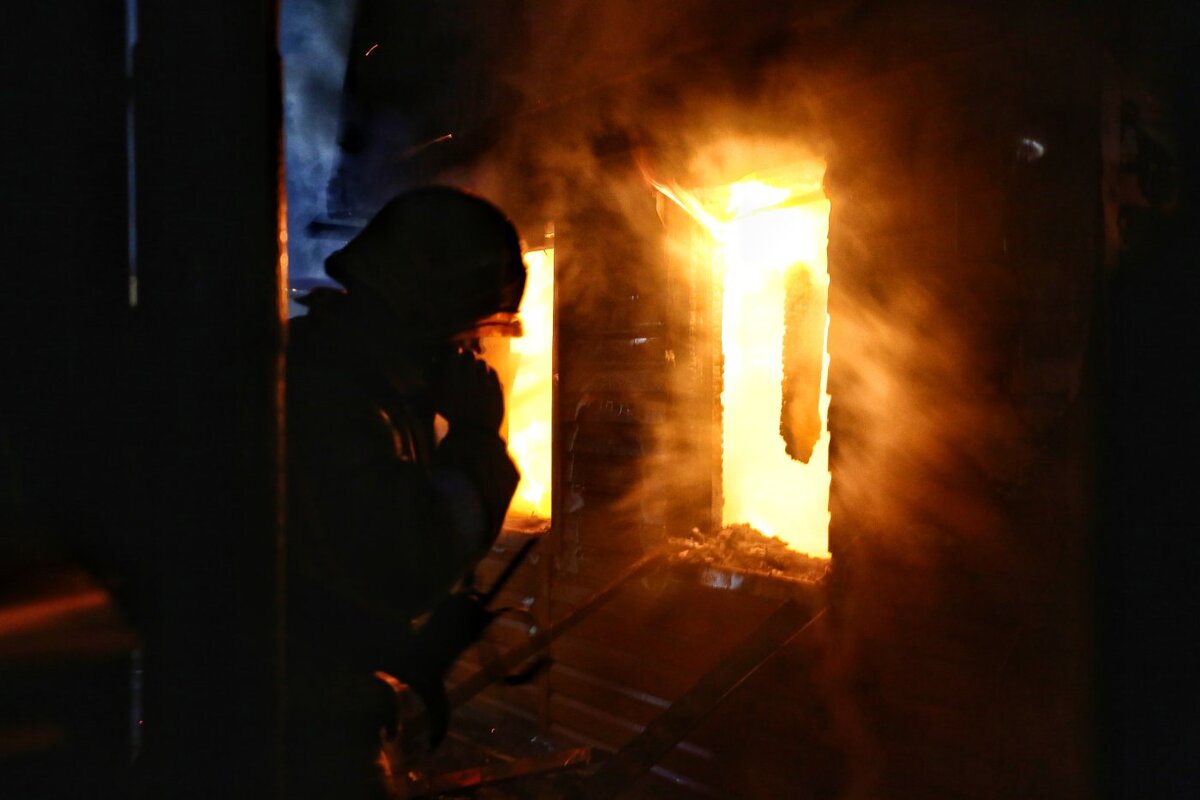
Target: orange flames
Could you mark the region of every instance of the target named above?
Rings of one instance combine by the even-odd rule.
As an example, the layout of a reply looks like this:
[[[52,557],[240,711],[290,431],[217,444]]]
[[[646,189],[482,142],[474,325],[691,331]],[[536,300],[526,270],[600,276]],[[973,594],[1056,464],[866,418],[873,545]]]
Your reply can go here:
[[[830,488],[827,378],[829,358],[825,348],[825,291],[829,282],[826,254],[830,205],[821,188],[825,163],[812,159],[772,177],[753,176],[718,188],[694,192],[655,183],[654,187],[696,219],[710,235],[706,264],[696,263],[697,269],[710,269],[721,296],[722,428],[721,488],[723,525],[744,523],[786,542],[792,549],[814,556],[828,556],[829,492]],[[510,511],[510,521],[549,518],[551,511],[551,410],[553,379],[554,250],[549,248],[527,252],[528,282],[520,313],[526,334],[523,338],[485,342],[484,355],[498,371],[507,391],[506,431],[510,449],[523,474]],[[819,300],[817,328],[802,345],[813,350],[812,391],[811,451],[805,464],[794,458],[781,430],[788,426],[785,404],[785,340],[794,341],[785,304],[798,276]]]
[[[786,180],[751,177],[721,188],[694,193],[656,184],[656,188],[695,218],[712,235],[712,275],[722,294],[722,327],[723,389],[721,397],[723,525],[746,523],[765,534],[779,537],[795,550],[815,556],[828,555],[829,504],[827,354],[821,341],[820,388],[816,394],[821,426],[807,464],[791,458],[781,432],[784,386],[785,304],[789,283],[799,271],[807,271],[808,282],[823,294],[828,285],[827,250],[829,202],[820,188],[825,164],[814,159],[789,172]]]
[[[520,314],[525,335],[512,339],[484,341],[484,357],[497,370],[506,389],[506,416],[504,426],[510,451],[521,472],[521,479],[510,508],[510,518],[549,518],[551,514],[551,424],[553,375],[554,249],[545,249],[526,251],[527,281]]]

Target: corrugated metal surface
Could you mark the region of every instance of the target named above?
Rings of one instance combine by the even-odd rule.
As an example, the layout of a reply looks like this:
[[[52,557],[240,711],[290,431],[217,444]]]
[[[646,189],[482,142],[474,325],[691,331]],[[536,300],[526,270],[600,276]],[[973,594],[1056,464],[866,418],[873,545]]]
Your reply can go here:
[[[539,730],[556,746],[591,745],[608,754],[619,751],[682,697],[783,603],[780,593],[716,589],[701,584],[697,570],[664,566],[631,580],[591,616],[552,645],[553,662],[543,682],[519,687],[496,686],[484,692],[457,716],[459,720],[490,721],[503,741],[507,729],[517,738]],[[827,758],[813,760],[813,752],[829,753],[829,743],[821,740],[824,715],[818,696],[812,691],[815,642],[810,635],[775,654],[758,674],[672,750],[632,791],[663,796],[733,796],[747,776],[781,773],[765,759],[782,759],[802,771],[829,773]],[[555,574],[555,619],[560,619],[633,558],[617,549],[585,548],[579,574]],[[487,644],[465,655],[452,674],[451,685],[474,673],[488,658],[528,641],[531,620],[518,615],[500,619],[490,631]],[[539,565],[527,564],[517,573],[499,602],[503,605],[539,604]],[[504,539],[479,571],[485,584],[515,546]],[[788,673],[788,689],[781,691],[770,679]],[[818,598],[811,592],[802,601],[815,610]],[[804,592],[790,585],[780,590],[784,596]]]

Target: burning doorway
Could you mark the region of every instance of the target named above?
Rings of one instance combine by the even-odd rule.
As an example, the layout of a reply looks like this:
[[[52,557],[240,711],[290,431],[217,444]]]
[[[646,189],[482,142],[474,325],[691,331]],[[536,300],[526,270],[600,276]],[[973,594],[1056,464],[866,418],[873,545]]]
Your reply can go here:
[[[509,403],[506,427],[510,445],[524,473],[508,524],[518,530],[538,529],[550,517],[553,464],[610,471],[609,489],[635,499],[644,522],[661,525],[667,534],[678,533],[678,519],[699,520],[705,516],[664,509],[662,498],[682,495],[709,514],[705,531],[745,525],[807,555],[827,556],[829,512],[828,354],[826,349],[828,272],[826,256],[829,204],[822,189],[824,162],[810,158],[709,188],[688,191],[677,184],[649,181],[662,225],[663,265],[649,265],[650,279],[630,292],[654,309],[634,326],[613,325],[607,332],[610,347],[626,349],[592,368],[583,397],[575,398],[568,450],[585,452],[594,458],[555,458],[551,433],[556,384],[554,374],[556,299],[553,225],[542,243],[526,252],[530,278],[522,310],[525,338],[485,342],[485,355],[502,376]],[[606,372],[661,349],[662,407],[647,411],[646,403],[613,398],[595,390],[596,383],[630,386],[627,377],[606,381]],[[633,415],[637,408],[660,423],[649,430],[597,433],[596,439],[621,439],[606,465],[594,442],[580,442],[579,412],[596,402],[612,410],[614,401]],[[627,456],[645,456],[654,464],[624,471],[614,463]],[[572,470],[577,483],[570,507],[578,507],[591,481]],[[604,260],[586,251],[588,237],[575,237],[576,258]]]
[[[717,427],[713,473],[713,523],[720,526],[746,525],[766,535],[780,538],[795,550],[811,555],[827,556],[829,513],[828,353],[826,348],[828,271],[826,253],[830,204],[822,191],[823,162],[811,159],[782,170],[752,175],[719,187],[689,192],[676,185],[655,184],[657,190],[698,224],[674,235],[673,247],[685,247],[684,258],[691,261],[696,282],[711,295],[710,351],[713,355],[713,419]],[[675,214],[663,215],[669,227],[679,227]]]
[[[483,339],[482,354],[499,375],[505,391],[506,405],[502,430],[515,460],[520,465],[521,477],[505,525],[512,530],[544,531],[551,517],[552,501],[552,424],[554,401],[554,322],[555,318],[554,265],[554,234],[552,226],[547,226],[543,241],[532,247],[526,245],[527,282],[521,309],[522,336],[514,339],[497,337]]]

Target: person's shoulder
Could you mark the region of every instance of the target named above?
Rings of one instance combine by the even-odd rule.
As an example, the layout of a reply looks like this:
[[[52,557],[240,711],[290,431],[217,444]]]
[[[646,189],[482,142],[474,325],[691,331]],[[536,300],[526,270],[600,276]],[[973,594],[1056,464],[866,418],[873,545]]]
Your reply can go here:
[[[286,369],[289,386],[293,381],[301,379],[308,374],[326,369],[336,362],[330,358],[328,336],[323,334],[321,325],[306,317],[298,317],[289,321],[287,335],[286,360]]]
[[[350,406],[365,404],[370,405],[369,400],[355,374],[349,354],[343,352],[335,338],[330,336],[324,325],[300,317],[290,329],[286,357],[286,390],[289,409],[297,410],[305,407]]]

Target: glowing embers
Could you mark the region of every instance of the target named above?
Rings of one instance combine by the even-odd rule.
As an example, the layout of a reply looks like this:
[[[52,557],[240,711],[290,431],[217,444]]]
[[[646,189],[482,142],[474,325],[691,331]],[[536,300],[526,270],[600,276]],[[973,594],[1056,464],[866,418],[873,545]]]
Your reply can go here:
[[[553,379],[554,249],[529,250],[525,256],[528,275],[520,312],[524,335],[518,338],[484,340],[484,357],[497,371],[505,387],[506,403],[505,431],[510,451],[521,472],[521,479],[510,508],[510,525],[524,527],[529,523],[548,519],[551,515],[551,424]]]
[[[708,264],[696,263],[698,269],[712,268],[711,281],[720,306],[720,420],[721,430],[720,487],[721,525],[747,524],[767,535],[778,537],[800,553],[827,556],[829,513],[827,354],[826,349],[828,272],[826,258],[829,203],[820,187],[825,164],[812,160],[787,171],[785,178],[760,179],[754,176],[716,189],[687,193],[676,187],[658,187],[708,230]]]

